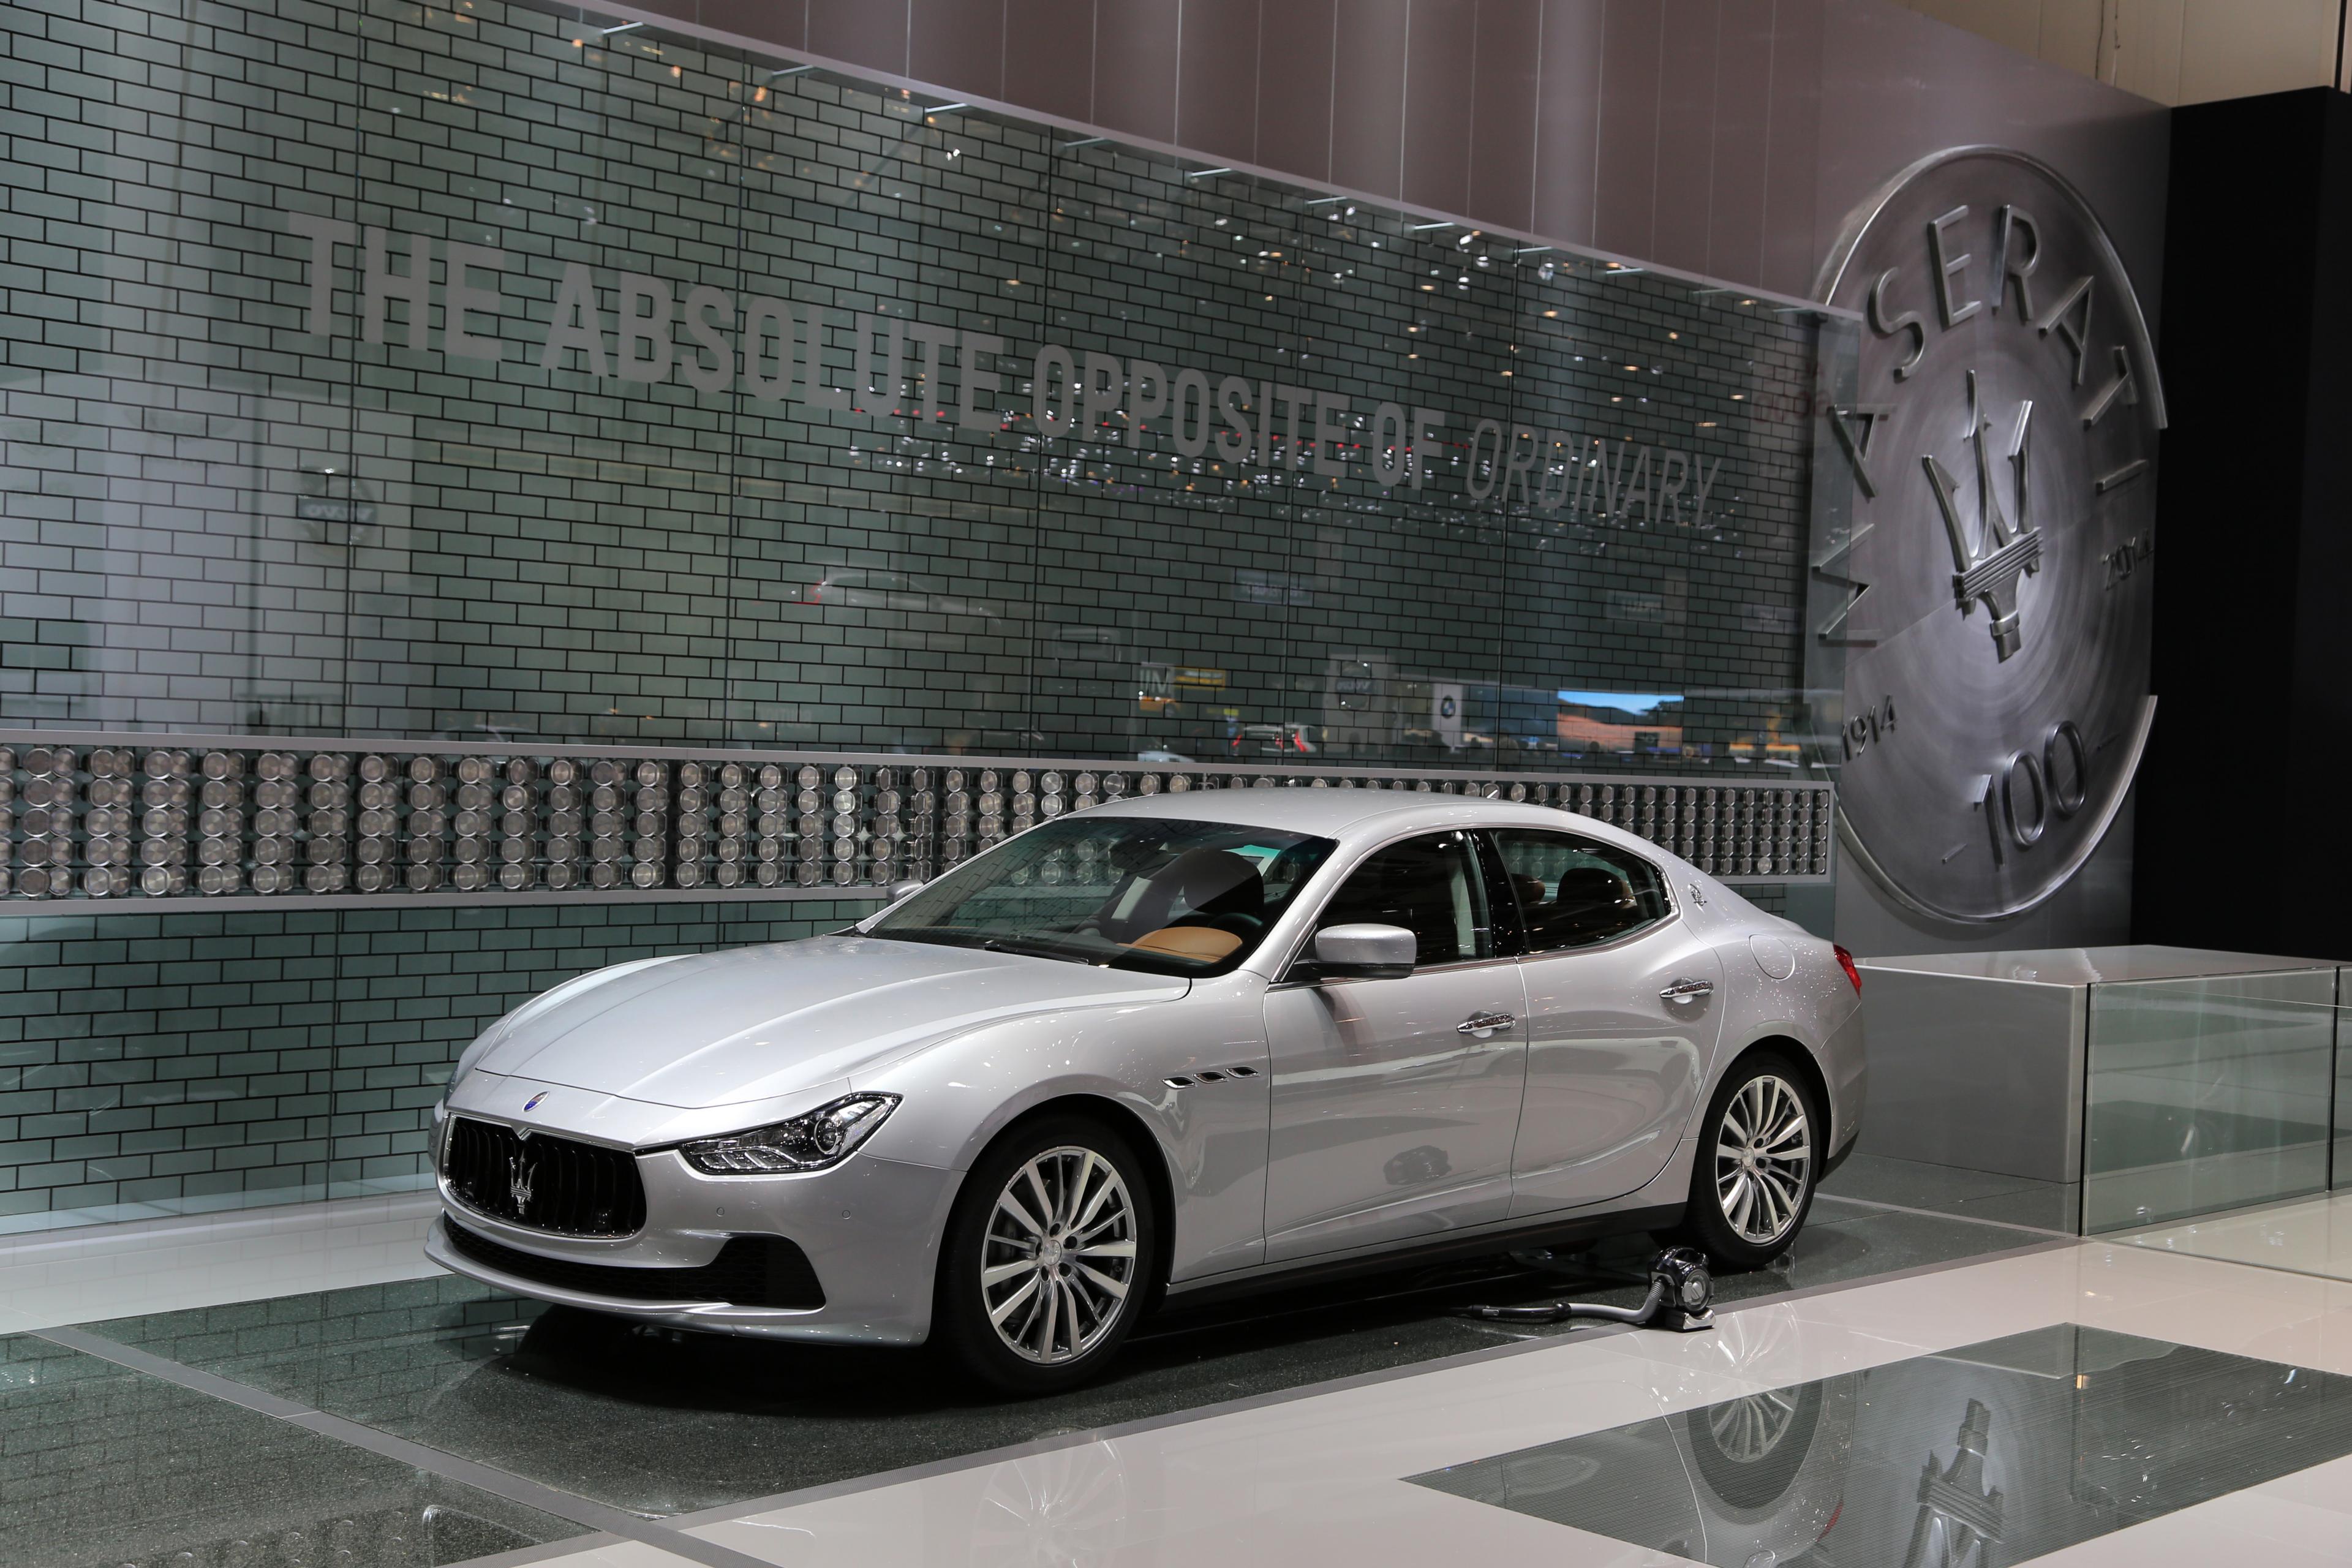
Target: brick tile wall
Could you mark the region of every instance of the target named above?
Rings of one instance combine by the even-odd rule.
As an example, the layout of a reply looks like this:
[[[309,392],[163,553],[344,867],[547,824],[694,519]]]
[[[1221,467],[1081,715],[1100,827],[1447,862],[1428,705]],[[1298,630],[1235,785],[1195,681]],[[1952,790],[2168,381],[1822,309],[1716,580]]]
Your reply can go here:
[[[1470,730],[1547,733],[1556,690],[1680,693],[1686,745],[1803,730],[1801,637],[1817,334],[1772,303],[1147,154],[714,51],[645,28],[616,36],[506,0],[447,8],[373,0],[32,0],[0,15],[0,725],[242,733],[723,742],[1097,756],[1223,748],[1228,723],[1314,725],[1334,760],[1436,762],[1433,694],[1464,686]],[[632,956],[823,930],[829,911],[802,903],[777,916],[688,906],[89,916],[0,905],[0,1215],[286,1196],[419,1180],[425,1110],[458,1048],[487,1020],[565,973]],[[853,315],[998,335],[1007,346],[990,428],[904,415],[953,401],[961,378],[891,385],[867,414],[540,364],[567,266],[589,266],[609,317],[623,272],[824,309],[831,384],[856,377]],[[1246,383],[1348,398],[1338,472],[1289,466],[1287,441],[1190,456],[1166,419],[1041,426],[1030,411],[1031,359],[1041,344]],[[360,247],[337,249],[333,336],[310,332],[310,252],[294,216],[390,231],[394,271],[421,235],[436,258],[423,347],[398,302],[367,342]],[[498,363],[445,353],[450,244],[503,249]],[[1422,488],[1375,482],[1381,403],[1445,410],[1444,447]],[[1547,443],[1530,480],[1589,496],[1647,453],[1645,503],[1541,505],[1491,470],[1521,426]],[[1137,699],[1173,669],[1206,671],[1168,707]],[[1610,772],[1682,763],[1612,756]]]

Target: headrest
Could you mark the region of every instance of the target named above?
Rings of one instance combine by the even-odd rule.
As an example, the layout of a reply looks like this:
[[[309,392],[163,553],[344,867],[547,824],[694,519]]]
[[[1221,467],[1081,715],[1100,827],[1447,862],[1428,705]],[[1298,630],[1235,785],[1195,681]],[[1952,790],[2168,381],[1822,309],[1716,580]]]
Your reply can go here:
[[[1562,907],[1628,906],[1633,901],[1630,885],[1621,874],[1605,867],[1586,865],[1564,869],[1559,879],[1556,900]]]
[[[1192,912],[1213,915],[1236,914],[1263,917],[1264,891],[1262,877],[1254,862],[1229,850],[1201,848],[1185,852],[1151,878],[1155,893],[1164,888],[1171,893],[1168,908],[1182,907]]]

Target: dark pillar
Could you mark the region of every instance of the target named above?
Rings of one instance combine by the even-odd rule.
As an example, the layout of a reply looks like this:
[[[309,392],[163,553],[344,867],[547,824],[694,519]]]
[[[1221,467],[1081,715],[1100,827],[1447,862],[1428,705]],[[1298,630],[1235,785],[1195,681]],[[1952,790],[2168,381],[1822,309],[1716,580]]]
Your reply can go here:
[[[2133,929],[2137,941],[2352,960],[2352,837],[2341,792],[2352,787],[2352,98],[2326,88],[2181,109],[2174,119],[2160,362],[2171,421],[2162,448],[2156,571],[2153,678],[2159,710],[2139,784]]]

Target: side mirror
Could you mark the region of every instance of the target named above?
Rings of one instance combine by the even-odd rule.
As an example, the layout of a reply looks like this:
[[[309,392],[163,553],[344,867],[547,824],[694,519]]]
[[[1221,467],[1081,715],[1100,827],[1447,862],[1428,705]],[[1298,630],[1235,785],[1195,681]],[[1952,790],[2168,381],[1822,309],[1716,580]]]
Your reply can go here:
[[[894,905],[912,896],[927,885],[924,881],[916,879],[906,879],[888,884],[886,889],[886,896],[889,905]]]
[[[1417,942],[1412,932],[1403,927],[1376,923],[1332,925],[1316,934],[1302,979],[1393,979],[1411,975],[1417,961]]]

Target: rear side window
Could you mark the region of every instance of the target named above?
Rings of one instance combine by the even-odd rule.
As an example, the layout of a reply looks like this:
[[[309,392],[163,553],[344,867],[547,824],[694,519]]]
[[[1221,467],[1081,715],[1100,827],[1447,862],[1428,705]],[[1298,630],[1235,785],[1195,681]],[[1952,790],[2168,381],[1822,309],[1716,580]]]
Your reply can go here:
[[[1501,829],[1492,836],[1519,908],[1528,952],[1555,952],[1613,942],[1664,920],[1671,910],[1659,868],[1638,855],[1574,835],[1527,829]]]

